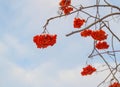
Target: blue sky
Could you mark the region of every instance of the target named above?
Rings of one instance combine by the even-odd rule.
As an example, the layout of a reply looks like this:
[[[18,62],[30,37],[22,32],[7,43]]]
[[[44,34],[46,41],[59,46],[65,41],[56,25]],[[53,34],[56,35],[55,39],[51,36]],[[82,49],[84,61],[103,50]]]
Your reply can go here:
[[[69,37],[65,37],[65,33],[66,34],[73,30],[72,22],[74,17],[73,16],[61,18],[62,19],[57,19],[51,22],[48,27],[49,32],[53,34],[55,33],[58,35],[57,42],[53,47],[49,47],[46,49],[37,49],[35,45],[32,40],[34,35],[38,34],[42,32],[42,27],[45,23],[47,19],[48,18],[57,15],[58,5],[58,1],[54,0],[4,0],[0,0],[0,87],[82,87],[80,86],[89,87],[95,87],[101,80],[102,82],[102,76],[104,77],[105,73],[104,76],[101,72],[100,76],[92,75],[94,76],[83,77],[79,74],[82,67],[85,66],[85,62],[87,57],[91,51],[92,47],[92,41],[89,39],[84,39],[78,36],[80,35],[78,34]],[[92,3],[91,1],[83,0],[81,0],[81,5],[82,3],[87,4]],[[93,59],[88,62],[94,64]],[[116,23],[111,27],[113,27],[117,28]],[[93,80],[97,82],[93,83]],[[116,33],[119,31],[115,31]]]

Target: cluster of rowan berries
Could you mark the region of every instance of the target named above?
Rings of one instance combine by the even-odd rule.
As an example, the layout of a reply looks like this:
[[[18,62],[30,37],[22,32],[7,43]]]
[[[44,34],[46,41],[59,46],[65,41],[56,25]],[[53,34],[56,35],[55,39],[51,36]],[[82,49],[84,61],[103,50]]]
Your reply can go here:
[[[60,10],[62,10],[65,15],[69,14],[72,10],[73,12],[73,7],[71,5],[71,0],[61,0],[59,4],[60,6]]]
[[[36,43],[38,49],[39,48],[47,48],[48,46],[52,46],[56,43],[56,39],[57,35],[55,34],[56,35],[44,34],[40,34],[42,35],[37,35],[33,37],[33,41]]]
[[[85,31],[84,29],[81,33],[81,36],[84,37],[90,36],[95,40],[97,41],[95,45],[96,48],[99,49],[108,49],[109,46],[106,41],[103,41],[107,39],[107,35],[105,31],[101,29],[97,30],[93,30],[87,29]]]
[[[120,87],[120,83],[116,82],[115,82],[108,87]]]
[[[89,75],[90,75],[97,70],[95,69],[97,68],[90,66],[92,65],[90,65],[86,66],[84,69],[83,67],[83,71],[81,73],[82,76]]]

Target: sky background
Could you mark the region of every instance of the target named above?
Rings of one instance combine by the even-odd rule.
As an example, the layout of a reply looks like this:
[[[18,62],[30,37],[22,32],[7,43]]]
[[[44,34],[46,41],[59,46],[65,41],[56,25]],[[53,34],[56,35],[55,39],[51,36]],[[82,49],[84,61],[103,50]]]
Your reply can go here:
[[[56,34],[58,35],[57,39],[57,43],[52,47],[48,47],[47,49],[40,49],[36,48],[36,46],[33,42],[33,36],[37,34],[40,34],[43,30],[43,26],[48,18],[52,17],[57,15],[58,8],[58,4],[59,0],[5,0],[0,0],[0,87],[84,87],[96,87],[97,84],[103,80],[106,75],[106,74],[101,72],[97,75],[98,73],[91,75],[93,76],[82,77],[80,74],[81,69],[86,65],[86,61],[87,57],[91,51],[92,47],[92,43],[91,39],[84,39],[78,34],[73,35],[69,37],[65,37],[65,35],[73,30],[72,22],[75,15],[72,15],[68,17],[64,17],[62,18],[56,19],[50,22],[49,26],[47,27],[49,32],[52,34]],[[113,23],[112,27],[117,29],[113,31],[119,36],[120,36],[118,28],[118,23]],[[85,5],[93,3],[95,3],[91,0],[82,0],[78,2]],[[99,66],[100,65],[95,63],[96,59],[90,60],[88,58],[90,64],[95,64]],[[115,2],[112,2],[113,0],[110,0],[112,3],[118,4],[119,0]],[[79,0],[74,0],[73,4],[74,3]]]

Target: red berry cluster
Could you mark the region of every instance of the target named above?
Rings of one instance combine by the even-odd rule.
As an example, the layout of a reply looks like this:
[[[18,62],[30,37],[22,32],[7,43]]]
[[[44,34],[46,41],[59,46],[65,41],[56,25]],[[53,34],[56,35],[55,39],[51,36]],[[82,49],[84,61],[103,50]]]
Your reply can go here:
[[[85,22],[85,20],[83,19],[78,18],[74,18],[74,20],[73,24],[74,28],[81,28],[81,27]]]
[[[72,10],[73,12],[73,8],[69,5],[71,5],[71,0],[61,0],[59,4],[60,5],[60,9],[64,12],[65,15],[69,14]]]
[[[108,87],[120,87],[120,83],[116,82],[115,82]]]
[[[97,41],[96,46],[97,49],[108,49],[109,46],[106,41],[103,40],[107,39],[107,35],[104,30],[100,29],[98,30],[94,30],[94,31],[89,29],[85,29],[87,30],[84,30],[80,33],[82,37],[85,37],[90,36],[95,40]]]
[[[82,37],[84,37],[91,36],[92,30],[87,29],[85,30],[80,33]]]
[[[92,30],[92,34],[91,35],[94,40],[101,41],[107,39],[107,34],[105,33],[106,32],[101,29],[93,31]]]
[[[96,48],[99,49],[106,49],[110,46],[106,43],[108,42],[102,41],[96,43]]]
[[[40,34],[42,35],[37,35],[33,37],[33,42],[36,43],[38,49],[39,48],[47,48],[48,46],[52,46],[56,43],[56,39],[57,35],[55,34],[56,35],[44,34]]]
[[[82,76],[89,75],[90,75],[97,70],[95,69],[97,68],[90,66],[92,65],[90,65],[86,66],[84,69],[83,67],[83,71],[81,73]]]

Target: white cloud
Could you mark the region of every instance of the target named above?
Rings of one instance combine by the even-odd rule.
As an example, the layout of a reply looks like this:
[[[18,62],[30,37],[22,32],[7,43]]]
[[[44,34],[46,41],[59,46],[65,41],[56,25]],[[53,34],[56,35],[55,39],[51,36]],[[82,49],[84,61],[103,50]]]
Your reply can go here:
[[[2,42],[0,42],[0,55],[4,55],[7,51],[8,50],[6,45]]]
[[[16,37],[12,35],[8,34],[5,34],[3,37],[3,41],[4,45],[6,45],[8,49],[14,49],[10,51],[16,50],[14,51],[19,54],[23,54],[27,53],[28,50],[26,45],[21,42],[23,41],[21,41]]]
[[[78,66],[72,68],[66,69],[55,69],[57,68],[57,64],[53,62],[44,62],[38,66],[33,69],[29,69],[23,68],[5,59],[2,59],[0,63],[0,67],[1,71],[0,78],[1,76],[0,80],[2,83],[1,85],[0,83],[0,87],[8,87],[4,84],[6,84],[6,82],[10,82],[8,83],[9,87],[11,87],[13,85],[17,84],[21,84],[17,87],[21,86],[24,87],[30,86],[28,87],[40,87],[38,86],[45,87],[49,87],[47,86],[56,87],[67,87],[65,86],[74,87],[78,87],[82,86],[86,87],[90,86],[91,87],[95,87],[102,81],[103,81],[106,76],[107,74],[108,76],[108,72],[101,72],[94,74],[90,76],[81,76],[80,73],[80,69],[81,71],[82,67]],[[6,69],[3,69],[4,68]],[[51,70],[53,71],[50,71]]]
[[[70,69],[62,70],[58,73],[58,78],[57,79],[59,84],[56,84],[60,86],[61,85],[72,85],[70,86],[75,85],[77,87],[77,84],[79,87],[80,83],[79,80],[80,82],[80,68],[78,67],[79,68],[74,67],[74,69]]]

